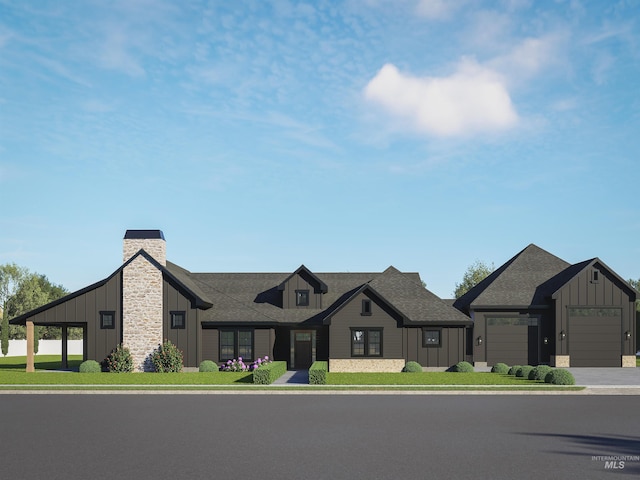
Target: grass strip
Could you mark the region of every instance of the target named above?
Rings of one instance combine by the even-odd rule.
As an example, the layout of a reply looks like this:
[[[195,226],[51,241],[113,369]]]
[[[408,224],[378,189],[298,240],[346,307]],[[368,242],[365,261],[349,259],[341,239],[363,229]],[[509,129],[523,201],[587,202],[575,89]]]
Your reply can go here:
[[[467,373],[457,372],[441,372],[403,373],[334,373],[328,372],[327,377],[327,385],[452,385],[507,385],[518,386],[543,384],[543,382],[535,381],[509,375],[484,372],[471,372]]]

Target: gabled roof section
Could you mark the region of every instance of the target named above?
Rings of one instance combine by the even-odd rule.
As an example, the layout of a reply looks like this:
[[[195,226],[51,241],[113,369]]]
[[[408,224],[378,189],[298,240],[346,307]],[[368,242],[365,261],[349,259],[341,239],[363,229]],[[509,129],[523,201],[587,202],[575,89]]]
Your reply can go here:
[[[110,275],[106,278],[82,289],[71,293],[54,301],[40,307],[10,320],[10,323],[16,325],[23,325],[27,318],[31,317],[60,304],[94,290],[104,285],[116,275],[121,273],[123,269],[136,259],[138,256],[142,256],[179,285],[193,297],[198,308],[205,309],[211,308],[212,304],[196,283],[190,279],[188,271],[174,264],[167,262],[167,268],[158,263],[150,254],[141,249]]]
[[[588,268],[595,267],[602,272],[605,271],[614,278],[616,283],[630,296],[631,301],[635,300],[640,296],[640,292],[634,289],[628,282],[623,279],[614,271],[597,257],[592,259],[572,265],[564,271],[549,281],[546,287],[546,291],[549,296],[556,298],[559,292],[566,284],[570,282],[583,271]]]
[[[454,304],[456,308],[468,312],[470,308],[485,306],[520,306],[543,305],[545,293],[539,287],[572,265],[535,245],[530,244],[457,300]]]
[[[313,284],[317,292],[326,293],[328,292],[328,286],[320,279],[314,274],[303,264],[295,271],[290,275],[282,282],[278,286],[278,290],[283,291],[286,287],[287,282],[292,278],[297,275],[301,276],[310,283]]]
[[[369,291],[402,317],[404,323],[413,323],[418,324],[428,322],[470,324],[471,320],[465,315],[447,304],[423,286],[418,274],[403,273],[390,265],[384,272],[354,291],[325,317],[325,323],[360,293]]]

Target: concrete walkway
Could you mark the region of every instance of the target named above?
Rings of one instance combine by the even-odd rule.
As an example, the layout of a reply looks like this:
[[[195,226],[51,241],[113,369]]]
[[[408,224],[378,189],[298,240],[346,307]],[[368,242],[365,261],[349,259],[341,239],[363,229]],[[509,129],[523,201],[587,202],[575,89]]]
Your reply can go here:
[[[275,385],[293,384],[294,385],[309,385],[309,374],[308,370],[298,370],[296,371],[288,371],[273,383]]]

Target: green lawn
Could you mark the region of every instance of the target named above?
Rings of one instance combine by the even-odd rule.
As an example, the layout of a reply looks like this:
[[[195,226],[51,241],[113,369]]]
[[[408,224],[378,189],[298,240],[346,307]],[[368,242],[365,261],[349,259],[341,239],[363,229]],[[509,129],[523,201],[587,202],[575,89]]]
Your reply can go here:
[[[401,373],[327,373],[327,385],[449,385],[514,385],[518,386],[531,385],[544,385],[544,382],[532,381],[522,378],[517,378],[513,376],[482,372],[469,373],[445,372]]]
[[[60,369],[61,361],[60,356],[36,356],[35,361],[36,373],[25,373],[26,357],[6,357],[0,358],[0,385],[123,385],[214,385],[253,384],[253,378],[252,373],[243,372],[183,373],[151,373],[147,374],[137,373],[103,373],[89,374],[85,373],[53,371]],[[82,360],[80,356],[69,356],[69,367],[78,367]]]

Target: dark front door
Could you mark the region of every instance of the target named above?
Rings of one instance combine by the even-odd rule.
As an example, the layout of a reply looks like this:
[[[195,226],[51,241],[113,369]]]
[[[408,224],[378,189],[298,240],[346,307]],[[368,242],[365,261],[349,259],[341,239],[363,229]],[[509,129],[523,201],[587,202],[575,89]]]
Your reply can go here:
[[[312,360],[312,336],[311,332],[295,332],[295,340],[294,349],[295,355],[294,359],[295,363],[294,368],[299,369],[307,369],[311,366]]]

